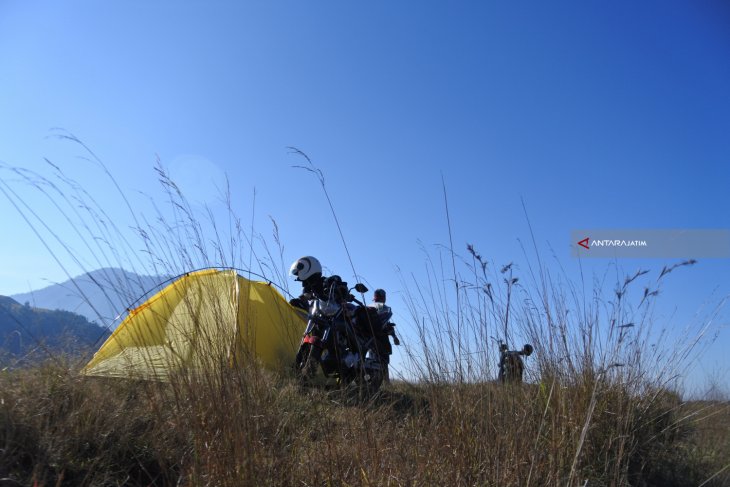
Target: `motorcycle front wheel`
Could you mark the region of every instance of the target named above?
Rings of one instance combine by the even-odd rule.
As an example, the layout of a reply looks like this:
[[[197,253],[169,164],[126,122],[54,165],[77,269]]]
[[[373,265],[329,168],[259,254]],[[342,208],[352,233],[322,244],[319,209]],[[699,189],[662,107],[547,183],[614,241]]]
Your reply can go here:
[[[306,384],[311,383],[316,374],[318,364],[318,360],[316,356],[315,348],[310,343],[303,343],[297,353],[296,368],[297,375],[299,380]]]

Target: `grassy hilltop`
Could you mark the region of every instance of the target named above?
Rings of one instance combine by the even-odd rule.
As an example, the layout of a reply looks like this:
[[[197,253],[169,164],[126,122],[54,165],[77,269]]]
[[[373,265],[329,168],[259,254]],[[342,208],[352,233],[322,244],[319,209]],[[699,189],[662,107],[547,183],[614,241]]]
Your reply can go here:
[[[0,480],[5,485],[589,485],[724,486],[730,482],[730,402],[682,402],[676,394],[660,389],[636,395],[619,384],[605,383],[597,376],[583,375],[566,382],[555,376],[535,384],[507,387],[492,383],[393,383],[365,404],[353,401],[339,391],[301,391],[291,377],[266,375],[254,365],[233,370],[221,370],[202,377],[177,379],[168,384],[78,377],[75,367],[52,364],[0,375]]]

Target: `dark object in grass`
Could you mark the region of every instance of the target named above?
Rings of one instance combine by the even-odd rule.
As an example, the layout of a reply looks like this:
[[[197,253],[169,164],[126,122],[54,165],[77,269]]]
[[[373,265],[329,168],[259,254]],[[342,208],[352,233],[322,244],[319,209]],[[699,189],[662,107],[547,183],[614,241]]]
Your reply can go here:
[[[521,356],[528,356],[532,354],[534,348],[529,344],[525,344],[522,350],[516,351],[509,351],[506,343],[500,342],[499,382],[504,383],[511,383],[518,384],[523,382],[524,364]]]

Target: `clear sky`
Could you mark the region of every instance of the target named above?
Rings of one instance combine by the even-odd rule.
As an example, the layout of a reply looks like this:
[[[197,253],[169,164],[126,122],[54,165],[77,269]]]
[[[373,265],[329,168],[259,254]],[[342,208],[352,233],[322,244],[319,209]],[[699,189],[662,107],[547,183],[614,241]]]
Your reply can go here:
[[[303,163],[286,148],[299,147],[322,169],[358,272],[376,286],[387,287],[397,310],[402,283],[396,268],[419,277],[424,259],[420,248],[449,243],[441,182],[446,181],[455,250],[464,253],[468,241],[497,266],[512,261],[526,270],[519,242],[531,239],[520,199],[524,200],[539,248],[549,257],[553,251],[570,276],[577,276],[577,263],[569,255],[569,232],[576,228],[730,228],[730,6],[724,1],[572,2],[346,2],[324,1],[177,2],[109,1],[32,2],[0,0],[0,162],[47,173],[44,156],[71,173],[115,216],[128,225],[107,179],[80,156],[80,148],[49,136],[57,126],[75,134],[104,160],[125,192],[160,193],[153,167],[158,156],[192,199],[208,201],[218,213],[214,189],[226,172],[231,182],[234,209],[248,225],[252,214],[258,232],[270,234],[269,214],[279,224],[287,261],[311,253],[348,280],[352,274],[322,191],[313,176],[290,166]],[[5,231],[0,243],[0,295],[24,292],[67,278],[4,198],[0,202]],[[686,321],[704,304],[730,294],[730,260],[707,260],[679,273],[664,286],[660,314]],[[725,352],[730,344],[730,330],[723,332],[702,366],[730,368]],[[618,262],[627,274],[640,267],[659,270],[667,261]],[[42,213],[49,204],[29,190],[22,197]],[[589,272],[603,273],[609,262],[587,262]]]

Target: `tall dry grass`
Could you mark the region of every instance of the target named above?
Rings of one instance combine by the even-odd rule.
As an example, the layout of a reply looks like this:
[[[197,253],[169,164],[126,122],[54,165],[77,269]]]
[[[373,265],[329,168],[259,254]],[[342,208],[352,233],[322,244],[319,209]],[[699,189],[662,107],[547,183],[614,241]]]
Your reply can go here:
[[[657,327],[652,310],[663,280],[689,270],[690,262],[662,269],[653,279],[642,271],[611,281],[571,282],[564,273],[556,274],[536,256],[526,260],[525,272],[515,265],[494,266],[471,245],[461,257],[450,243],[435,258],[426,253],[424,272],[403,279],[409,321],[398,326],[408,336],[403,377],[363,403],[338,390],[302,389],[286,370],[278,374],[263,370],[252,357],[243,354],[234,368],[219,356],[207,357],[207,367],[194,373],[183,370],[166,382],[79,377],[80,362],[71,360],[0,373],[0,482],[10,485],[362,485],[646,486],[729,485],[730,405],[727,401],[684,401],[675,377],[700,352],[708,327],[699,327],[675,343]],[[103,217],[103,209],[57,167],[54,180],[13,169],[14,176],[50,197],[88,244],[94,262],[79,265],[119,266],[149,274],[170,275],[209,265],[245,267],[281,283],[285,277],[282,246],[276,235],[274,246],[241,223],[228,200],[228,221],[221,226],[210,213],[202,222],[161,167],[157,170],[169,206],[154,215],[137,215],[127,201],[135,220],[134,238]],[[497,339],[504,339],[516,349],[526,340],[535,346],[535,354],[527,360],[526,384],[508,387],[496,383]],[[4,181],[1,189],[44,237],[49,249],[76,255],[69,246],[57,238],[47,219],[24,206],[21,191]],[[104,288],[133,294],[133,283]],[[142,241],[143,257],[135,250]],[[102,162],[89,155],[108,174]]]
[[[534,385],[507,388],[491,383],[465,384],[393,384],[367,404],[351,404],[340,393],[321,390],[302,391],[289,378],[266,375],[254,367],[161,383],[81,378],[71,369],[50,365],[0,377],[0,478],[9,485],[153,485],[701,485],[727,485],[727,471],[722,470],[730,452],[729,403],[683,403],[676,395],[661,391],[650,403],[635,401],[621,389],[603,390],[592,406],[592,384],[550,388]],[[587,435],[583,437],[582,430],[588,410],[593,410]],[[579,444],[583,444],[577,463],[575,454]]]

